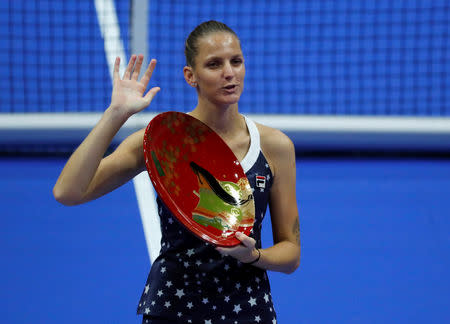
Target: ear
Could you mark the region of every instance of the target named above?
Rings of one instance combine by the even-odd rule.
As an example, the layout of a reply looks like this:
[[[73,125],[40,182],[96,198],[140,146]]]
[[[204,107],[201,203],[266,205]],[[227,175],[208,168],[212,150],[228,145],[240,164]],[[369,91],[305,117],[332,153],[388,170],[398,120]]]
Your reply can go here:
[[[197,87],[197,83],[192,67],[188,66],[185,66],[183,69],[184,77],[187,83],[191,86],[195,88]]]

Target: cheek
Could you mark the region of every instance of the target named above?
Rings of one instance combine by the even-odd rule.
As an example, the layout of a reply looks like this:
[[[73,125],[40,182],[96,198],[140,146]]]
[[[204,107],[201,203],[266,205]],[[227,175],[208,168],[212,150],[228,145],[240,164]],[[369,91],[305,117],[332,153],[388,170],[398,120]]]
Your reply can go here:
[[[243,82],[246,72],[244,64],[239,70],[238,73],[238,78]]]

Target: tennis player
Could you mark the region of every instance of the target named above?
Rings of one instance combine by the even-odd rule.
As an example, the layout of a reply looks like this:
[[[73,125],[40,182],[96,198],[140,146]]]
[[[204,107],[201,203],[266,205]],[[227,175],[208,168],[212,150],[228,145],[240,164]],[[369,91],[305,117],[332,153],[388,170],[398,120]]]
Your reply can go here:
[[[186,82],[197,91],[198,103],[189,114],[206,124],[221,136],[240,161],[253,190],[255,205],[255,222],[250,236],[235,233],[241,244],[232,248],[217,247],[200,240],[179,223],[159,197],[157,198],[162,234],[160,255],[153,263],[137,307],[138,314],[143,314],[143,323],[159,324],[178,323],[276,323],[276,316],[266,269],[290,274],[298,268],[300,260],[300,237],[296,190],[295,150],[292,141],[280,131],[256,123],[238,112],[238,103],[244,87],[245,73],[245,63],[238,36],[225,24],[215,21],[207,21],[196,27],[190,34],[185,43],[186,65],[183,70]],[[147,108],[160,88],[155,87],[145,92],[157,62],[152,59],[142,78],[138,80],[144,56],[132,55],[123,77],[119,76],[120,59],[115,60],[112,99],[101,119],[68,160],[53,189],[55,199],[66,205],[75,205],[84,203],[104,195],[125,183],[145,169],[143,146],[144,129],[129,136],[108,157],[104,155],[114,136],[129,117]],[[268,205],[270,209],[274,246],[261,249],[261,224]]]

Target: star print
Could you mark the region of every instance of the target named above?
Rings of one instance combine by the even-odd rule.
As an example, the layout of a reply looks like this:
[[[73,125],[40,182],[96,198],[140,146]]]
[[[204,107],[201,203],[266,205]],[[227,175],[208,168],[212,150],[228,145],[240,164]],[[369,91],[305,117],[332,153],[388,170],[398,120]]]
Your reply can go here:
[[[189,267],[189,262],[185,261],[184,263],[184,267],[187,267],[185,268]]]
[[[225,264],[224,268],[227,272],[229,270],[230,266],[227,264]]]
[[[264,192],[264,188],[260,188],[260,192]]]
[[[248,301],[252,307],[256,305],[256,299],[252,297],[251,297],[249,301]]]
[[[167,281],[166,285],[167,287],[171,287],[172,286],[172,282],[171,281]]]
[[[177,293],[175,295],[180,298],[185,295],[184,292],[184,290],[182,289],[177,289]]]
[[[194,306],[193,305],[192,302],[188,302],[187,306],[186,307],[190,309]]]
[[[237,315],[241,309],[240,304],[237,305],[234,305],[234,310],[232,311],[236,312]]]
[[[147,308],[145,310],[145,314],[149,314],[150,310],[151,309]]]
[[[260,316],[255,316],[255,321],[259,323],[261,321]]]
[[[145,287],[145,292],[143,293],[147,294],[149,289],[149,285],[147,284]]]
[[[163,257],[160,262],[162,264],[166,261]]]
[[[165,302],[164,306],[167,308],[169,308],[171,305],[169,301],[168,301],[166,302]]]
[[[248,287],[247,290],[248,293],[251,293],[252,292],[252,288],[250,287]]]
[[[157,294],[160,298],[163,294],[162,290],[158,290]]]
[[[205,322],[203,323],[208,324],[212,324],[211,320],[205,320]]]
[[[266,303],[269,302],[269,297],[265,292],[264,297],[264,299]]]
[[[239,290],[241,286],[240,282],[239,284],[238,282],[235,286],[237,290],[238,289]]]
[[[226,317],[223,315],[221,317],[222,320],[225,320]]]
[[[271,176],[270,178],[270,175],[268,175],[266,176],[267,180],[270,180]]]
[[[208,298],[203,298],[202,303],[207,304],[208,302]]]
[[[180,312],[178,312],[177,315],[178,317],[182,317],[182,313]]]
[[[229,296],[225,296],[225,300],[224,298],[225,302],[229,302],[230,301],[230,297]]]
[[[194,249],[189,249],[186,254],[190,257],[194,254]]]
[[[215,283],[218,283],[219,281],[220,280],[216,277],[213,278],[213,279]]]
[[[218,291],[220,294],[223,290],[223,288],[222,287],[218,287]]]
[[[166,269],[165,267],[162,267],[160,271],[162,272],[160,273],[165,273]]]
[[[173,219],[171,218],[169,218],[168,221],[170,224],[173,224]]]
[[[155,301],[152,301],[151,304],[153,307],[155,305]]]
[[[269,167],[268,163],[265,163],[265,167],[268,168],[269,168]]]
[[[195,264],[198,266],[200,266],[202,264],[198,259]]]
[[[184,274],[183,278],[186,278],[184,279],[188,278],[188,275],[187,274]]]
[[[272,320],[272,324],[276,324],[277,322],[275,318]]]
[[[188,323],[192,323],[192,321],[190,320],[188,320]]]
[[[258,277],[256,277],[255,280],[258,284],[260,282],[260,278]]]
[[[214,310],[218,309],[217,308],[215,305],[211,308]]]

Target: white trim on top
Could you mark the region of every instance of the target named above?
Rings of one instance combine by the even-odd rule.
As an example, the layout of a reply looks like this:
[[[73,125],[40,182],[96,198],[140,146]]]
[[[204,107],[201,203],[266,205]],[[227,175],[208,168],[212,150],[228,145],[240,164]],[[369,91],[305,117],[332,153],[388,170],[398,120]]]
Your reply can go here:
[[[260,135],[258,130],[255,124],[252,120],[245,116],[244,115],[250,137],[250,146],[248,151],[244,158],[241,162],[241,165],[245,173],[251,169],[251,168],[257,160],[260,152]]]

